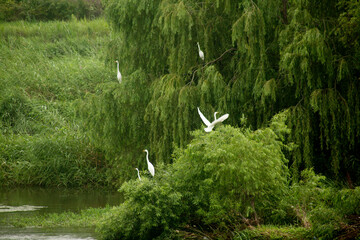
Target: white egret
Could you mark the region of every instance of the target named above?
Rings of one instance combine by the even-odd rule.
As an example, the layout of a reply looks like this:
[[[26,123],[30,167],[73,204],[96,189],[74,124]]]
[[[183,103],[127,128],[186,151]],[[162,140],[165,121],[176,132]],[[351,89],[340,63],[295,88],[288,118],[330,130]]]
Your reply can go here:
[[[140,174],[138,168],[134,168],[137,170],[138,177],[141,182],[141,180]]]
[[[204,54],[202,50],[200,48],[199,42],[197,42],[198,47],[199,51],[199,56],[204,62]]]
[[[148,166],[148,169],[152,176],[154,177],[155,173],[155,171],[154,167],[150,161],[149,160],[148,156],[149,154],[147,149],[146,149],[142,151],[145,152],[146,152],[146,158]]]
[[[118,60],[114,61],[117,63],[117,78],[120,84],[122,81],[122,76],[119,70],[119,64]]]
[[[222,122],[228,118],[229,116],[229,114],[225,114],[219,118],[217,120],[216,117],[217,112],[214,113],[214,121],[210,123],[201,112],[199,108],[198,106],[198,112],[202,120],[207,127],[203,129],[207,132],[213,131],[212,130],[217,123]]]

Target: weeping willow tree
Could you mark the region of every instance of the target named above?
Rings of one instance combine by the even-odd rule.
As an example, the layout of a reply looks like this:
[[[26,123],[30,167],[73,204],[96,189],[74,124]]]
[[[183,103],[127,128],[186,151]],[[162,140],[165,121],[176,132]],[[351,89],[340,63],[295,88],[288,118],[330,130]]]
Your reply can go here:
[[[120,184],[135,172],[135,167],[146,167],[145,155],[141,152],[146,146],[148,135],[148,124],[144,123],[145,108],[149,98],[149,79],[145,73],[140,69],[132,73],[131,75],[124,78],[122,84],[115,82],[106,83],[99,85],[96,93],[87,95],[85,101],[78,103],[79,113],[83,120],[83,125],[87,132],[90,140],[95,146],[104,151],[108,164],[108,181],[115,185]]]
[[[353,46],[341,43],[342,39],[335,33],[341,31],[342,18],[348,14],[341,11],[341,5],[353,3],[357,1],[323,1],[319,3],[315,1],[294,1],[289,9],[289,22],[280,33],[279,45],[280,49],[280,73],[284,75],[279,79],[280,84],[291,91],[291,96],[297,103],[290,107],[292,112],[290,123],[292,127],[292,138],[299,146],[294,154],[293,163],[294,176],[304,167],[313,167],[317,170],[338,179],[345,177],[351,187],[354,180],[359,182],[359,156],[356,150],[359,146],[359,125],[354,123],[358,121],[357,108],[353,96],[358,100],[359,80],[359,65],[354,58],[347,56],[347,50]]]
[[[88,112],[96,116],[86,120],[91,127],[90,134],[98,145],[103,145],[105,151],[113,153],[119,164],[130,165],[138,160],[125,155],[139,150],[141,146],[149,148],[154,162],[170,163],[173,148],[185,146],[190,140],[190,131],[200,128],[202,124],[195,108],[200,107],[207,118],[211,117],[214,111],[231,114],[226,123],[235,126],[243,125],[245,116],[250,127],[257,128],[266,125],[272,116],[282,110],[288,109],[288,124],[293,131],[287,140],[296,143],[297,147],[291,154],[289,163],[295,180],[303,168],[310,167],[340,181],[345,179],[351,184],[360,182],[360,154],[356,151],[359,147],[360,122],[359,71],[360,50],[359,43],[359,2],[354,0],[326,0],[321,2],[313,0],[216,0],[195,1],[191,0],[105,0],[107,18],[113,29],[107,61],[119,59],[125,78],[123,86],[107,85],[89,98]],[[201,60],[198,54],[197,41],[205,54],[205,61]],[[136,126],[134,119],[142,124]]]

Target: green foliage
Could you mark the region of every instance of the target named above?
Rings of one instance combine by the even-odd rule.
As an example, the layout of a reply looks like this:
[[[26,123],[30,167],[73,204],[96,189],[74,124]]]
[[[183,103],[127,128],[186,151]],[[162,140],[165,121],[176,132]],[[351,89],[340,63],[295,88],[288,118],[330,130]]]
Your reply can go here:
[[[67,186],[102,185],[106,184],[104,167],[105,160],[102,152],[89,144],[85,136],[79,132],[79,122],[76,117],[75,100],[84,98],[87,93],[94,92],[96,84],[111,80],[109,72],[100,60],[104,53],[102,49],[108,32],[107,24],[101,19],[89,22],[85,21],[34,23],[23,22],[5,23],[0,24],[1,39],[0,74],[1,87],[0,92],[0,157],[1,161],[0,170],[1,185],[16,185]]]
[[[158,182],[154,179],[150,179],[146,177],[142,177],[142,181],[134,180],[124,183],[121,189],[125,196],[126,201],[118,207],[113,208],[110,213],[105,216],[104,221],[100,228],[98,230],[101,235],[101,239],[148,239],[157,237],[167,232],[180,221],[180,213],[184,210],[180,200],[181,198],[181,194],[175,191],[169,183],[163,182]]]
[[[357,54],[360,46],[358,37],[360,32],[360,26],[359,22],[360,18],[360,4],[358,1],[348,0],[342,0],[338,2],[338,6],[342,11],[339,16],[338,20],[339,24],[336,30],[340,40],[346,47],[353,48]]]
[[[142,69],[149,74],[152,73],[163,73],[166,68],[163,64],[167,54],[166,48],[162,45],[162,41],[160,37],[159,30],[154,19],[157,14],[160,1],[146,0],[135,1],[133,0],[126,1],[108,0],[106,7],[106,14],[111,24],[121,37],[121,44],[117,43],[116,46],[116,52],[111,49],[109,58],[118,59],[123,73],[131,73],[139,69]]]
[[[109,164],[109,173],[110,181],[117,181],[120,183],[127,179],[132,175],[132,168],[137,167],[146,166],[145,156],[142,151],[146,146],[148,134],[148,124],[144,123],[144,116],[146,104],[149,100],[149,85],[146,74],[140,70],[128,76],[124,77],[122,83],[106,83],[98,86],[96,93],[92,94],[88,94],[84,101],[78,103],[79,114],[83,120],[84,129],[88,134],[92,143],[97,147],[105,151]],[[138,162],[133,160],[138,158]]]
[[[105,184],[105,180],[100,171],[98,171],[96,164],[98,164],[91,159],[92,155],[88,152],[86,144],[78,142],[82,140],[69,136],[63,136],[59,135],[36,137],[26,137],[7,135],[7,139],[1,139],[0,148],[2,150],[0,158],[3,162],[0,166],[1,179],[2,185],[28,185],[78,187],[86,185],[98,185]]]
[[[286,187],[287,173],[285,166],[286,161],[281,151],[281,145],[273,131],[268,128],[255,131],[241,130],[230,127],[223,127],[209,134],[199,131],[194,132],[194,139],[185,150],[177,150],[177,159],[173,165],[176,170],[173,174],[174,181],[182,194],[188,197],[194,211],[207,223],[227,223],[245,218],[249,218],[258,221],[257,216],[264,217],[276,204]]]
[[[80,18],[91,18],[98,17],[102,12],[102,6],[100,0],[30,0],[5,0],[0,3],[0,20],[3,21],[26,20],[35,20],[39,21],[56,20],[69,20],[73,16]]]
[[[210,133],[199,130],[193,132],[194,139],[183,149],[178,148],[174,155],[174,164],[157,167],[155,178],[149,178],[141,175],[143,179],[124,183],[121,189],[125,196],[125,202],[113,210],[105,219],[99,230],[103,239],[145,239],[166,235],[169,231],[183,224],[198,224],[203,226],[209,224],[224,229],[240,222],[258,222],[266,220],[267,216],[277,205],[280,199],[287,189],[287,173],[286,160],[281,150],[283,146],[278,137],[269,127],[255,131],[235,128],[228,126],[223,126]]]
[[[259,239],[262,240],[280,240],[280,239],[284,240],[288,240],[292,239],[294,240],[299,239],[310,239],[309,237],[307,238],[308,232],[308,230],[302,227],[292,226],[284,226],[264,225],[260,225],[255,228],[251,229],[245,229],[234,234],[235,235],[234,239],[239,240]]]
[[[36,118],[36,115],[32,113],[32,107],[29,102],[29,101],[26,97],[19,93],[15,93],[9,96],[4,96],[0,103],[0,119],[2,123],[3,128],[11,130],[15,132],[31,132],[28,125],[26,120],[30,118]]]
[[[6,225],[10,225],[16,227],[95,227],[100,221],[104,215],[109,213],[112,208],[108,206],[104,208],[92,208],[84,209],[77,213],[73,212],[51,213],[44,214],[40,214],[33,216],[28,216],[21,213],[13,213],[12,218],[5,218],[0,220],[1,224]]]
[[[140,138],[130,140],[149,147],[157,162],[169,163],[174,147],[184,147],[191,139],[189,132],[200,127],[200,122],[196,112],[198,105],[208,117],[215,111],[231,114],[226,123],[236,126],[243,126],[245,117],[249,127],[256,129],[267,125],[269,120],[277,113],[287,109],[287,122],[292,132],[286,140],[297,144],[292,152],[288,152],[293,178],[298,179],[303,169],[313,167],[315,170],[340,181],[346,178],[350,186],[359,183],[360,173],[352,168],[360,157],[356,150],[359,146],[360,124],[359,97],[359,73],[357,37],[358,2],[349,0],[335,1],[270,1],[229,1],[159,0],[155,1],[109,0],[105,3],[107,19],[113,30],[107,52],[107,64],[119,58],[122,73],[129,76],[140,69],[146,74],[150,98],[144,102],[148,141]],[[104,111],[106,118],[115,121],[109,125],[126,125],[125,120],[111,118],[112,113]],[[205,54],[205,63],[198,56],[197,41]],[[122,111],[118,108],[110,111]]]
[[[304,236],[331,239],[335,238],[340,230],[347,222],[347,218],[353,215],[357,216],[359,212],[358,208],[360,199],[359,188],[351,189],[344,189],[340,190],[328,181],[324,176],[316,175],[312,169],[307,169],[302,172],[301,177],[299,182],[294,182],[284,196],[281,201],[278,207],[274,212],[273,219],[274,222],[280,222],[297,224],[308,229]]]

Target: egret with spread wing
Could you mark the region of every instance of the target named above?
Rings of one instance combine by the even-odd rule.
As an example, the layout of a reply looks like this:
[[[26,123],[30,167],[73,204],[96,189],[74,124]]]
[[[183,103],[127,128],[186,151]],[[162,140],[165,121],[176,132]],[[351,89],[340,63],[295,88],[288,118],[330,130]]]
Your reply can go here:
[[[229,114],[225,114],[220,117],[221,118],[216,119],[216,116],[217,112],[214,113],[214,121],[210,123],[210,121],[206,119],[204,115],[203,115],[198,106],[198,112],[202,120],[207,127],[203,129],[207,132],[213,131],[212,130],[216,124],[222,122],[228,118],[229,116]]]

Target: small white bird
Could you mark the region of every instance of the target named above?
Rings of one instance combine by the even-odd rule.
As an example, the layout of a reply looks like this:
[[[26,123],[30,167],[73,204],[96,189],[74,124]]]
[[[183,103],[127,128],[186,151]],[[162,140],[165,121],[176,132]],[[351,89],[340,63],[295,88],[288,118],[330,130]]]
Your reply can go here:
[[[141,182],[141,179],[138,168],[134,168],[137,170],[138,177]]]
[[[202,50],[200,48],[199,42],[197,42],[198,47],[199,51],[199,56],[204,62],[204,54]]]
[[[142,151],[145,152],[146,152],[146,158],[148,166],[148,169],[152,176],[154,177],[155,173],[155,171],[154,167],[150,161],[149,160],[148,156],[149,154],[147,149],[146,149]]]
[[[217,123],[222,122],[228,118],[229,116],[229,114],[225,114],[219,118],[217,120],[216,117],[217,112],[214,113],[214,121],[211,123],[209,122],[201,112],[198,106],[198,112],[202,120],[207,127],[203,129],[207,132],[211,132],[214,127]]]
[[[122,76],[119,70],[119,64],[118,60],[114,61],[117,63],[117,78],[120,84],[122,81]]]

